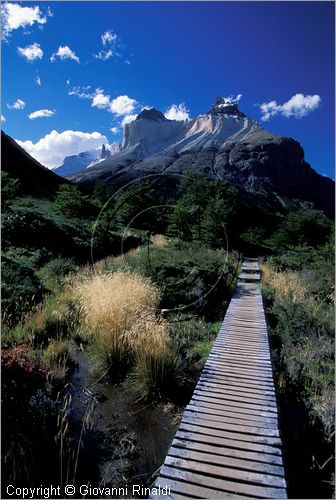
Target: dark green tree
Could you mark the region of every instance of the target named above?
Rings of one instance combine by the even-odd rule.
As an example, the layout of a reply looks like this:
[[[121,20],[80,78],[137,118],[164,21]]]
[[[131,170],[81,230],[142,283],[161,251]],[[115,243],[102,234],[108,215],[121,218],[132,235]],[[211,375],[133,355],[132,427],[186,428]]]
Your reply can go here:
[[[78,187],[74,185],[67,184],[63,184],[58,190],[55,197],[54,204],[55,211],[66,217],[73,218],[80,218],[87,217],[92,209],[88,200],[88,196],[82,194]]]

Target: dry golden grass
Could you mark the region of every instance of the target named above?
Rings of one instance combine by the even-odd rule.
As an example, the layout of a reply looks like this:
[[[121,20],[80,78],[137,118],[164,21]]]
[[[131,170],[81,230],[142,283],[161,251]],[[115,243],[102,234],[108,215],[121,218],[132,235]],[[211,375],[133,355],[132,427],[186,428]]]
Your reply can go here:
[[[166,246],[167,244],[167,239],[164,235],[160,234],[156,234],[151,237],[151,242],[152,246],[158,248],[162,248]]]
[[[101,335],[111,335],[111,330],[116,331],[127,329],[131,327],[134,320],[145,311],[154,310],[158,304],[159,296],[159,291],[149,280],[141,276],[122,271],[114,273],[96,275],[90,278],[78,285],[76,291],[79,299],[81,314],[85,324],[89,329],[92,335],[96,335],[95,331],[99,329]]]
[[[276,272],[268,264],[262,264],[261,268],[263,275],[263,282],[265,285],[274,289],[276,298],[282,300],[290,300],[294,303],[301,302],[309,298],[310,292],[304,282],[296,272],[289,271],[283,272]]]
[[[166,378],[163,373],[167,372],[167,367],[171,362],[172,352],[170,342],[168,325],[164,321],[157,318],[155,312],[159,299],[159,292],[149,279],[139,275],[125,271],[94,276],[77,285],[76,290],[80,305],[81,316],[87,337],[91,339],[104,369],[109,369],[111,373],[120,375],[128,369],[135,366],[137,383],[141,384],[141,380],[147,379],[143,385],[153,392],[152,388]]]

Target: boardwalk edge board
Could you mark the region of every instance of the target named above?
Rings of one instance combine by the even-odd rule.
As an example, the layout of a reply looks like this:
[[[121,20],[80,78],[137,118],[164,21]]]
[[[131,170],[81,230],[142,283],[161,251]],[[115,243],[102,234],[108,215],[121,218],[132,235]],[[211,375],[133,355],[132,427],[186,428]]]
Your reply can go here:
[[[188,499],[193,498],[213,499],[266,498],[287,498],[286,483],[281,451],[282,445],[278,424],[277,408],[267,328],[259,284],[261,277],[257,259],[245,259],[242,264],[237,286],[216,339],[172,443],[153,487],[158,493],[153,492],[150,498]],[[161,488],[167,488],[168,493],[163,496]]]

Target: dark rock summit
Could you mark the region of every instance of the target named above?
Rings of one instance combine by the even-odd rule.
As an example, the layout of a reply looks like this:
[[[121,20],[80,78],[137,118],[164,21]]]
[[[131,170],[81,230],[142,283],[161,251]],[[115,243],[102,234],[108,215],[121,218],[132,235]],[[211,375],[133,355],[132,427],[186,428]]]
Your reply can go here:
[[[217,97],[214,103],[209,111],[210,114],[215,115],[224,114],[237,116],[242,117],[247,116],[239,110],[237,103],[222,97]]]
[[[163,113],[153,108],[150,109],[144,109],[136,118],[136,120],[147,119],[145,120],[160,121],[167,121],[167,119],[163,114]]]

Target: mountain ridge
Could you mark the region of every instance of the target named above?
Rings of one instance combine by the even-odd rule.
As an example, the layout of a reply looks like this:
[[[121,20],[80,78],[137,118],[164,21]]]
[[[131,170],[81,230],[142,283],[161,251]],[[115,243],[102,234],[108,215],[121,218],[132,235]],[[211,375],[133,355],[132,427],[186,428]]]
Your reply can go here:
[[[291,200],[297,200],[298,204],[306,202],[332,216],[334,208],[334,185],[333,181],[320,175],[305,161],[303,148],[297,141],[289,137],[278,136],[264,129],[256,122],[239,110],[237,102],[223,98],[217,98],[208,112],[187,121],[157,120],[158,110],[148,110],[150,114],[142,112],[141,118],[135,120],[125,126],[123,139],[120,151],[111,157],[104,160],[69,178],[73,181],[89,188],[97,179],[118,186],[146,175],[159,174],[178,174],[196,171],[203,171],[211,178],[228,181],[249,193],[273,204],[275,208],[286,209]]]

